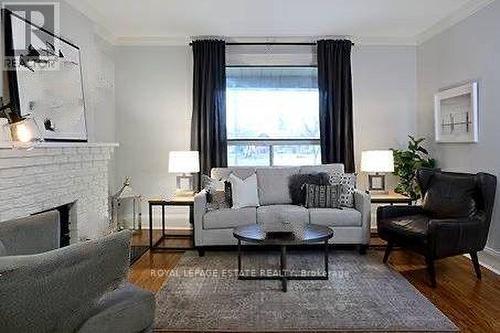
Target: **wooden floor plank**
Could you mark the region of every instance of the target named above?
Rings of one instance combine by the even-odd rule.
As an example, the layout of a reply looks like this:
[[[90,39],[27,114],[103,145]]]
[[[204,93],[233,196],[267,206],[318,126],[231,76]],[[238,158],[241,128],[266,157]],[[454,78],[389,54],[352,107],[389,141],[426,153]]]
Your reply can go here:
[[[399,272],[417,289],[456,324],[462,332],[500,332],[500,276],[482,267],[482,280],[477,280],[472,268],[471,261],[466,257],[458,256],[437,261],[436,266],[438,287],[433,289],[429,286],[425,268],[425,262],[423,258],[410,252],[399,249],[392,252],[388,264]],[[168,274],[161,274],[175,268],[183,253],[177,252],[156,251],[152,253],[148,251],[131,267],[129,281],[141,287],[155,292],[159,290],[167,279]],[[374,239],[374,249],[369,250],[377,253],[382,263],[383,251],[382,242],[378,239]],[[135,244],[145,243],[148,239],[143,235],[136,235]],[[154,236],[158,236],[157,231]]]

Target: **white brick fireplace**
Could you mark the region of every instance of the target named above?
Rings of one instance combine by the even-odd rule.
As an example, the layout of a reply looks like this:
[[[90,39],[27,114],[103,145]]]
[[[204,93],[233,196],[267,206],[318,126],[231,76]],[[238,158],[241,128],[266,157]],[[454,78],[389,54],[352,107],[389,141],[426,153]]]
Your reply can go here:
[[[82,240],[95,238],[108,233],[111,229],[109,216],[108,191],[108,163],[117,144],[85,143],[43,143],[30,150],[16,150],[10,149],[9,145],[0,143],[0,222],[19,217],[25,216],[72,203],[70,234],[72,243]]]

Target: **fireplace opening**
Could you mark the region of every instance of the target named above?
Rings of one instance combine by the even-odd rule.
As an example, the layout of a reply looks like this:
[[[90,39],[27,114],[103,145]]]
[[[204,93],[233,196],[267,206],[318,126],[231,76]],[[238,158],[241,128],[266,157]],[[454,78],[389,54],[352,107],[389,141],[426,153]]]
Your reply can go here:
[[[70,228],[72,217],[72,208],[74,205],[74,203],[70,203],[40,212],[32,215],[44,213],[49,211],[58,210],[60,217],[60,247],[64,247],[70,245],[71,237],[71,232]]]

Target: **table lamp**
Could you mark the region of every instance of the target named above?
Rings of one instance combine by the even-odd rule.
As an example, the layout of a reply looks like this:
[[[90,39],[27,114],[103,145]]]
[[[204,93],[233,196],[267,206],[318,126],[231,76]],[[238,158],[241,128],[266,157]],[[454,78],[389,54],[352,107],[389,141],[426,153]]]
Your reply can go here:
[[[169,154],[169,173],[175,173],[182,174],[177,176],[176,181],[176,195],[182,195],[187,196],[193,194],[193,177],[192,173],[200,172],[199,153],[198,151],[171,151]]]
[[[383,173],[390,173],[394,172],[394,158],[392,150],[375,150],[371,151],[363,151],[361,161],[361,171],[369,173],[368,177],[369,185],[369,191],[383,193],[387,193],[386,189],[386,185],[385,176]]]

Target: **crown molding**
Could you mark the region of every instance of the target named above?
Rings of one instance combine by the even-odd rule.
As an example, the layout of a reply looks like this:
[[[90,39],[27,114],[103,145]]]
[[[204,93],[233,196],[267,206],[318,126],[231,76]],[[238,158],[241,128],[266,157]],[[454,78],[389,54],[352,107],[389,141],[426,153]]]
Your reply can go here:
[[[477,2],[475,1],[470,1],[463,6],[458,10],[438,22],[415,37],[417,46],[427,41],[442,32],[450,28],[460,22],[473,15],[490,4],[497,0],[482,0]]]
[[[376,37],[360,37],[343,35],[341,36],[329,36],[307,37],[293,36],[271,37],[245,37],[227,36],[222,38],[228,42],[310,42],[314,42],[320,39],[328,38],[337,39],[349,39],[359,46],[416,46],[416,40],[413,38]],[[121,46],[186,46],[193,40],[207,36],[186,37],[178,36],[122,36],[114,38],[114,45]]]
[[[73,8],[85,16],[94,23],[94,32],[103,39],[112,45],[115,45],[116,41],[116,37],[112,32],[112,28],[105,23],[106,21],[104,17],[86,1],[82,0],[63,0],[67,3]]]

